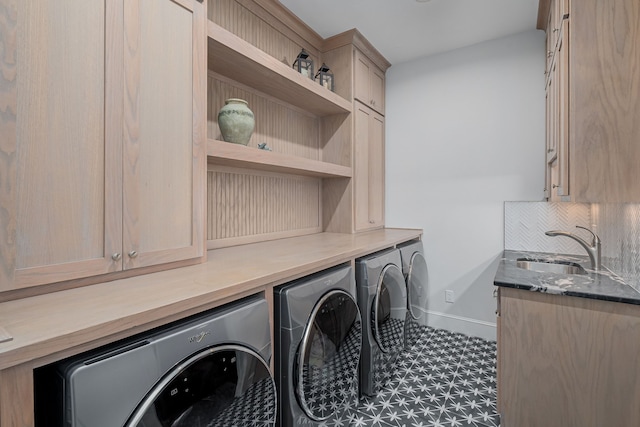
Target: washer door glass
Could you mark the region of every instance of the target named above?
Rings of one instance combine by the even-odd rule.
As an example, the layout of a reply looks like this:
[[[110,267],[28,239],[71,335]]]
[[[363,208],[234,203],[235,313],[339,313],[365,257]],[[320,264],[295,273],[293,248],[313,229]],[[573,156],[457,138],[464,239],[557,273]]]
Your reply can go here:
[[[361,347],[362,333],[361,317],[356,302],[350,294],[340,290],[333,290],[324,295],[315,306],[304,331],[303,338],[297,353],[295,371],[296,394],[300,405],[310,418],[319,421],[328,419],[332,415],[340,411],[350,399],[357,398],[358,392],[358,364]]]
[[[424,257],[421,253],[415,252],[412,256],[409,270],[407,278],[407,288],[409,304],[409,309],[411,317],[415,320],[419,320],[424,314],[424,310],[426,310],[426,305],[424,299],[426,294],[427,286],[428,273],[426,261]]]
[[[274,426],[276,417],[276,396],[275,383],[264,360],[256,353],[244,347],[233,345],[225,345],[204,350],[193,355],[173,368],[151,391],[140,404],[125,426],[154,427],[178,427],[209,426],[224,427],[239,426]]]
[[[407,307],[406,285],[401,270],[394,264],[388,264],[382,271],[378,282],[376,295],[373,301],[372,308],[371,325],[375,339],[382,351],[387,353],[391,350],[397,350],[404,347],[404,328],[406,319]]]

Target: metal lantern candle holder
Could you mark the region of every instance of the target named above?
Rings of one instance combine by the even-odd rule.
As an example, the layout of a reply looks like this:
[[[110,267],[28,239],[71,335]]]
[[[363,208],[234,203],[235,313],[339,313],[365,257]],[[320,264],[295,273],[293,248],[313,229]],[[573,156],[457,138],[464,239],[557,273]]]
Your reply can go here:
[[[308,52],[302,49],[293,64],[293,68],[297,70],[300,73],[306,76],[311,79],[313,78],[313,60],[309,56]]]
[[[315,80],[322,86],[334,92],[334,76],[327,65],[323,63],[315,76]]]

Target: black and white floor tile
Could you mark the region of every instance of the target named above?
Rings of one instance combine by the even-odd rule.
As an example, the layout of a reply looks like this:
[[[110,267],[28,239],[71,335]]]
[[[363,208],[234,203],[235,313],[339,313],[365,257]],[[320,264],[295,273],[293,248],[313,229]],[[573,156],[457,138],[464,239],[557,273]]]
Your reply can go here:
[[[357,408],[353,408],[338,422],[334,422],[330,427],[498,427],[500,423],[496,408],[496,342],[421,326],[412,345],[398,357],[394,374],[386,385],[376,396],[362,398]]]

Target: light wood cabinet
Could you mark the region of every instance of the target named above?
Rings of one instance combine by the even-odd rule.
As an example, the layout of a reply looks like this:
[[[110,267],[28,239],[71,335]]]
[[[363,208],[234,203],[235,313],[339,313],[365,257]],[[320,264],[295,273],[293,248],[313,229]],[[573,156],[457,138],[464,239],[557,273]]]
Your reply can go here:
[[[359,50],[355,48],[355,77],[354,75],[355,98],[376,111],[384,115],[385,99],[385,73],[380,69],[368,58]]]
[[[205,116],[206,112],[206,6],[197,0],[125,0],[124,45],[124,89],[123,176],[123,269],[129,269],[200,257],[204,254],[204,199],[206,144]]]
[[[553,201],[568,200],[570,195],[569,160],[569,128],[570,118],[568,113],[569,107],[569,79],[568,46],[566,42],[569,37],[569,20],[563,20],[557,34],[550,34],[550,38],[554,39],[555,48],[552,54],[550,67],[547,72],[546,87],[546,144],[547,148],[546,155],[547,167],[545,189],[548,198]]]
[[[360,231],[384,227],[384,117],[366,106],[356,101],[355,105],[354,164],[354,194],[355,230]]]
[[[640,138],[640,101],[634,88],[640,87],[640,71],[637,65],[640,61],[640,27],[634,23],[640,19],[640,11],[635,0],[618,0],[614,7],[597,0],[541,0],[538,21],[547,32],[547,95],[551,94],[551,101],[547,103],[547,149],[557,147],[557,162],[547,162],[547,193],[550,200],[585,202],[640,202],[640,146],[637,142]],[[556,84],[549,93],[549,79],[555,79]]]
[[[3,112],[1,120],[0,168],[4,184],[0,188],[0,292],[203,256],[204,111],[204,6],[195,0],[135,0],[104,0],[99,2],[39,0],[1,0],[3,57],[0,84]],[[173,29],[170,36],[165,31],[169,26]]]
[[[339,74],[337,90],[345,97],[353,100],[354,111],[351,118],[352,158],[353,169],[351,209],[352,213],[351,230],[357,232],[384,227],[385,169],[384,91],[385,78],[384,74],[390,63],[355,29],[340,34],[326,40],[323,56],[330,63],[346,64],[341,68],[347,73]]]
[[[501,414],[501,425],[506,427],[573,426],[586,427],[615,426],[623,427],[640,425],[640,409],[637,404],[640,398],[640,366],[637,361],[640,356],[640,307],[636,305],[576,297],[547,294],[509,288],[500,288],[499,299],[498,360],[498,407]]]

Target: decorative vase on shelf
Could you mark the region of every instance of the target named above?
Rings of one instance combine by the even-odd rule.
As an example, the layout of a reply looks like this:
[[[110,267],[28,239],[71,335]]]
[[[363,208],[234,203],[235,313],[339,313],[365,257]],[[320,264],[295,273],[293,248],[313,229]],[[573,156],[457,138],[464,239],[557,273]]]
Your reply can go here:
[[[231,98],[225,101],[225,105],[220,110],[218,114],[218,124],[224,141],[244,145],[248,144],[254,129],[255,123],[254,113],[249,109],[247,101],[241,99]]]

